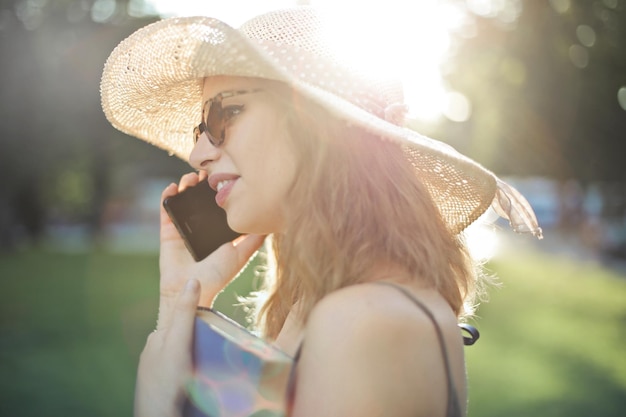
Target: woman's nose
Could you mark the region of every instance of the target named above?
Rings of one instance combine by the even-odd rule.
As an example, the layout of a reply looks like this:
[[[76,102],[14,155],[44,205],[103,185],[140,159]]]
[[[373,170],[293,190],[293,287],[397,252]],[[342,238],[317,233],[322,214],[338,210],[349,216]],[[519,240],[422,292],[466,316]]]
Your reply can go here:
[[[205,131],[199,137],[192,150],[189,157],[189,162],[192,167],[197,170],[206,170],[210,162],[217,160],[221,154],[221,150],[213,145],[209,140]]]

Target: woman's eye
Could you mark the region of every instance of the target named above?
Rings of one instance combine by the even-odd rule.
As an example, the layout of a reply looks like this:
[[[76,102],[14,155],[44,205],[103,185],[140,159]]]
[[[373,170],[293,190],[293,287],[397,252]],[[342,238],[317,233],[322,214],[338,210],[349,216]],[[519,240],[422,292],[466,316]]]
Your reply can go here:
[[[230,105],[232,106],[225,107],[223,110],[223,118],[224,122],[227,122],[238,115],[243,111],[244,107],[243,105]]]

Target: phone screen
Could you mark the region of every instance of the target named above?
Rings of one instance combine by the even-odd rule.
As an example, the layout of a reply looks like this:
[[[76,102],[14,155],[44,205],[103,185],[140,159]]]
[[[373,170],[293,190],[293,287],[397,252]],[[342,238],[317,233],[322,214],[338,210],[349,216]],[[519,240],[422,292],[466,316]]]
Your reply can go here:
[[[231,241],[240,235],[228,227],[225,211],[218,206],[215,201],[215,191],[211,189],[206,181],[202,181],[198,185],[191,187],[176,195],[164,200],[163,205],[180,234],[193,257],[197,262],[203,259],[224,243]]]

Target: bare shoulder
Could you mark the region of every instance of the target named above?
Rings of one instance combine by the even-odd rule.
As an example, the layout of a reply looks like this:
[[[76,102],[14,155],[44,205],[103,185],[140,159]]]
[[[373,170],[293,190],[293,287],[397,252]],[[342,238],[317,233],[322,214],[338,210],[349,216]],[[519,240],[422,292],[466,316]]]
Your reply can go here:
[[[440,415],[447,396],[439,342],[430,319],[424,314],[405,296],[396,289],[387,286],[366,284],[348,287],[331,293],[315,306],[307,323],[301,359],[299,366],[296,408],[301,411],[294,416],[307,416],[307,407],[322,413],[316,415],[358,415],[362,416],[387,415],[393,410],[393,415]],[[324,405],[328,409],[320,410],[316,399],[321,391],[328,400]],[[426,301],[444,321],[450,320],[446,315],[437,312],[439,308],[437,302]]]
[[[346,327],[357,330],[361,327],[367,328],[367,333],[374,331],[391,334],[398,331],[415,334],[432,329],[433,325],[432,320],[406,296],[397,289],[388,286],[371,284],[364,284],[347,287],[331,293],[319,302],[312,311],[307,328],[307,332],[326,334],[331,333],[335,330],[345,333]],[[443,299],[432,291],[424,291],[415,295],[429,310],[442,328],[451,328],[456,331],[456,318],[447,304]]]

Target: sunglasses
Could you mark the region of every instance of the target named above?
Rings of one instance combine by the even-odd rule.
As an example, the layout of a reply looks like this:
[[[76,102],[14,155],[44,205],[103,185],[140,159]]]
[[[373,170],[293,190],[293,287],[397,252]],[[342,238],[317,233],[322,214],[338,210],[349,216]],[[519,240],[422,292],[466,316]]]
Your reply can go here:
[[[198,141],[201,134],[206,132],[209,140],[213,146],[218,147],[222,145],[226,138],[226,125],[232,116],[228,110],[229,108],[224,109],[222,105],[222,100],[228,98],[240,95],[254,93],[262,91],[262,89],[254,89],[250,90],[238,90],[222,92],[204,103],[202,113],[203,120],[199,125],[195,127],[193,132],[194,144]],[[239,111],[243,106],[233,106]]]

